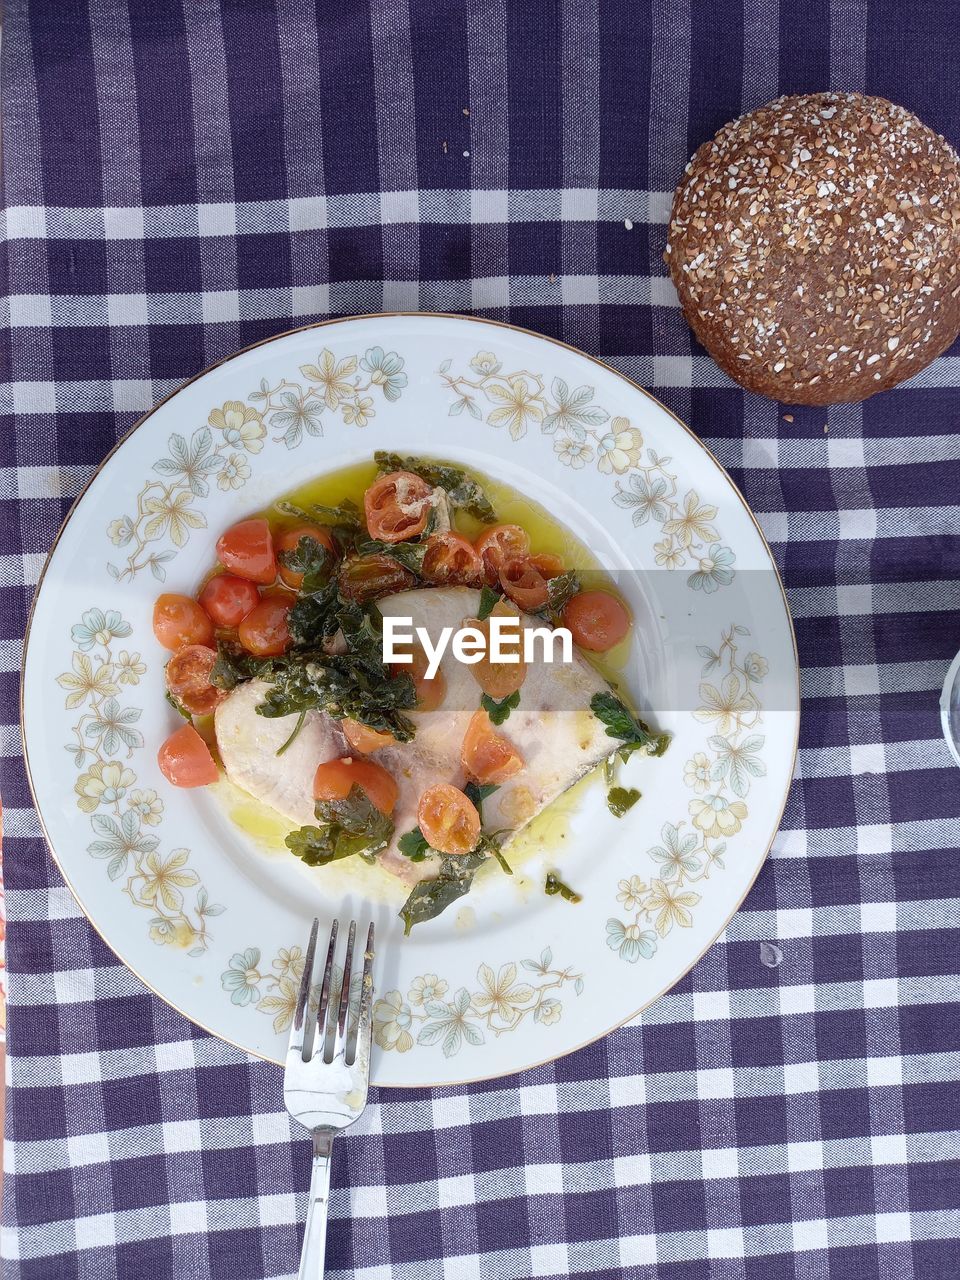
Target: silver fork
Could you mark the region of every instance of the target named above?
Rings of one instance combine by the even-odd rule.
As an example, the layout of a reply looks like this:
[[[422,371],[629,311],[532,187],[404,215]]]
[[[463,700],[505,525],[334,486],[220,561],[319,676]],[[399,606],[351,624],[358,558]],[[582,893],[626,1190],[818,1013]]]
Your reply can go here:
[[[355,920],[350,922],[339,995],[332,988],[333,966],[339,927],[337,919],[332,925],[316,1013],[310,1002],[319,920],[313,920],[286,1059],[283,1096],[289,1114],[313,1134],[313,1159],[310,1193],[298,1280],[319,1280],[323,1276],[330,1181],[330,1156],[334,1136],[359,1118],[367,1099],[372,1022],[374,925],[370,923],[363,959],[363,971],[358,1015],[350,1019],[351,972],[357,927]]]

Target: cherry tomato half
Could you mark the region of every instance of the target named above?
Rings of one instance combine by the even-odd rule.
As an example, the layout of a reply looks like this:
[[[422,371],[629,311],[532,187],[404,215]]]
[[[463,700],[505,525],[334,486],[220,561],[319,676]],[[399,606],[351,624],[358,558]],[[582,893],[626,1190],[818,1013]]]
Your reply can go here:
[[[468,726],[461,749],[461,761],[464,771],[481,783],[503,783],[521,771],[524,765],[524,759],[509,740],[495,730],[485,709],[481,708],[475,712]]]
[[[440,585],[458,585],[477,586],[482,581],[483,565],[480,555],[466,538],[454,532],[432,534],[427,541],[427,546],[422,565],[422,575],[427,581]]]
[[[277,564],[270,527],[266,519],[257,517],[242,521],[228,529],[218,540],[217,553],[220,561],[228,571],[241,577],[262,585],[269,585],[275,581],[277,574]]]
[[[524,682],[527,672],[527,665],[521,656],[520,632],[517,633],[516,662],[494,661],[489,655],[491,630],[488,618],[482,622],[472,618],[470,625],[478,628],[486,637],[487,649],[480,661],[469,668],[483,692],[495,700],[500,701],[518,690]],[[490,616],[518,616],[515,609],[501,601],[494,606]],[[512,637],[504,636],[502,646],[507,653],[513,649]]]
[[[416,582],[415,576],[391,556],[379,553],[369,555],[348,557],[342,562],[338,574],[339,587],[344,596],[362,602],[373,600],[407,589]]]
[[[431,848],[448,855],[464,855],[473,851],[480,839],[480,817],[475,806],[464,793],[452,785],[441,783],[428,788],[420,797],[417,815],[420,829]]]
[[[210,714],[227,695],[226,691],[217,688],[210,682],[210,675],[217,658],[216,652],[209,647],[198,645],[188,645],[178,650],[168,662],[165,671],[166,685],[171,695],[192,715],[200,716]]]
[[[157,758],[159,767],[165,778],[175,786],[189,788],[208,785],[217,781],[219,776],[218,770],[207,744],[192,725],[184,724],[173,733],[160,747]]]
[[[364,493],[364,508],[367,527],[371,538],[394,543],[417,537],[425,529],[431,510],[431,486],[420,477],[410,472],[398,471],[379,477]]]
[[[346,718],[341,721],[340,727],[349,744],[353,750],[365,755],[371,754],[383,748],[397,743],[395,737],[388,731],[377,731],[369,726],[350,718]]]
[[[600,590],[591,590],[578,593],[567,602],[562,613],[564,625],[568,627],[575,643],[582,648],[596,652],[605,652],[612,648],[626,636],[630,627],[630,616],[624,604],[615,596],[608,592]]]
[[[265,596],[242,620],[238,628],[238,636],[241,644],[252,654],[259,657],[277,656],[285,652],[291,642],[287,624],[287,616],[293,603],[293,599],[280,596]]]
[[[485,581],[493,587],[499,584],[499,570],[506,559],[519,556],[525,556],[529,550],[530,541],[526,531],[516,524],[498,524],[492,526],[479,535],[474,544],[475,549],[481,557],[483,564]]]
[[[336,544],[329,530],[319,526],[301,525],[281,532],[274,540],[278,561],[279,575],[284,582],[295,590],[299,590],[303,580],[303,574],[286,567],[283,562],[282,553],[294,551],[304,537],[320,543],[331,555],[336,555]]]
[[[167,593],[159,596],[155,603],[153,614],[153,628],[156,638],[161,645],[175,651],[185,645],[209,644],[213,639],[214,630],[210,618],[196,601],[184,595]]]
[[[392,813],[397,801],[398,791],[396,781],[387,770],[369,760],[353,757],[344,757],[318,765],[314,781],[314,798],[320,800],[345,799],[354,785],[359,786],[366,794],[371,803],[384,814]]]
[[[236,628],[242,620],[259,601],[260,595],[256,585],[247,579],[230,574],[217,574],[210,578],[200,593],[199,603],[216,626],[223,628]]]
[[[546,606],[549,596],[546,579],[530,557],[516,557],[505,560],[499,571],[500,585],[511,600],[526,612],[537,612]]]

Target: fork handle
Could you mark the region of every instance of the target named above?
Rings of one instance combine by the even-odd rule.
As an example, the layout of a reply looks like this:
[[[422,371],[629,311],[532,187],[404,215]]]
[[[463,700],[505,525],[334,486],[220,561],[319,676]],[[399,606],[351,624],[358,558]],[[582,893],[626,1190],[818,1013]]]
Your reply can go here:
[[[315,1132],[312,1137],[314,1149],[309,1199],[298,1280],[322,1280],[324,1272],[327,1220],[330,1184],[330,1159],[332,1144],[332,1134]]]

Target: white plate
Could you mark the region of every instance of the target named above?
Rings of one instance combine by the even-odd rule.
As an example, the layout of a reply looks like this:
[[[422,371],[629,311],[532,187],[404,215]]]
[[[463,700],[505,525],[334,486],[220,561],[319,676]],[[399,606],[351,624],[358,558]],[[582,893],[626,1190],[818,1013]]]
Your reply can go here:
[[[214,1034],[269,1060],[282,1058],[301,948],[314,913],[328,920],[349,880],[307,879],[296,860],[266,856],[230,822],[216,795],[167,786],[155,763],[156,749],[176,720],[163,698],[163,656],[151,635],[151,610],[158,591],[194,592],[224,527],[308,478],[368,457],[378,448],[447,457],[500,478],[534,498],[581,537],[604,566],[643,571],[627,584],[639,630],[627,678],[636,700],[675,739],[663,760],[631,759],[623,774],[645,794],[624,820],[609,814],[599,785],[585,791],[569,820],[569,839],[524,868],[528,888],[493,876],[455,911],[403,938],[392,904],[364,905],[355,891],[348,908],[372,913],[379,927],[374,1082],[383,1085],[435,1085],[498,1076],[562,1055],[622,1023],[677,981],[718,935],[750,888],[777,829],[793,769],[798,729],[797,665],[790,618],[768,548],[732,482],[693,435],[656,401],[607,367],[562,345],[522,330],[458,317],[397,315],[356,318],[298,330],[245,351],[187,384],[142,420],[105,462],[68,518],[42,576],[28,634],[24,684],[25,743],[36,803],[52,851],[84,911],[112,948],[158,995]],[[554,867],[584,895],[578,906],[540,892],[544,867]]]

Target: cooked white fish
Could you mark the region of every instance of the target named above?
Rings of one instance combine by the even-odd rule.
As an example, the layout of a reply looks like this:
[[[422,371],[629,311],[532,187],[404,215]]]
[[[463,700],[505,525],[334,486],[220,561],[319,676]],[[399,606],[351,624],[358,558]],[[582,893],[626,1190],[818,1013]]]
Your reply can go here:
[[[564,791],[609,754],[616,745],[590,710],[591,697],[609,686],[575,650],[572,663],[545,662],[539,645],[520,691],[520,704],[496,731],[510,741],[525,761],[523,769],[483,802],[483,828],[508,840]],[[216,710],[216,733],[221,756],[229,780],[302,826],[314,821],[312,792],[314,772],[320,763],[351,753],[337,723],[324,713],[308,712],[299,735],[281,757],[275,753],[295,728],[296,716],[268,719],[255,712],[268,686],[253,680],[234,691]],[[394,842],[378,856],[385,868],[409,884],[436,875],[436,858],[413,864],[397,850],[398,837],[417,826],[417,809],[421,792],[439,782],[465,785],[460,753],[466,729],[480,702],[481,691],[470,667],[458,661],[448,648],[439,667],[446,681],[446,696],[439,709],[409,713],[416,727],[414,740],[379,750],[373,758],[393,775],[398,785]],[[444,627],[458,628],[477,614],[480,592],[466,587],[408,590],[377,602],[382,614],[409,618],[435,642]],[[522,614],[522,625],[527,629],[543,624]]]

